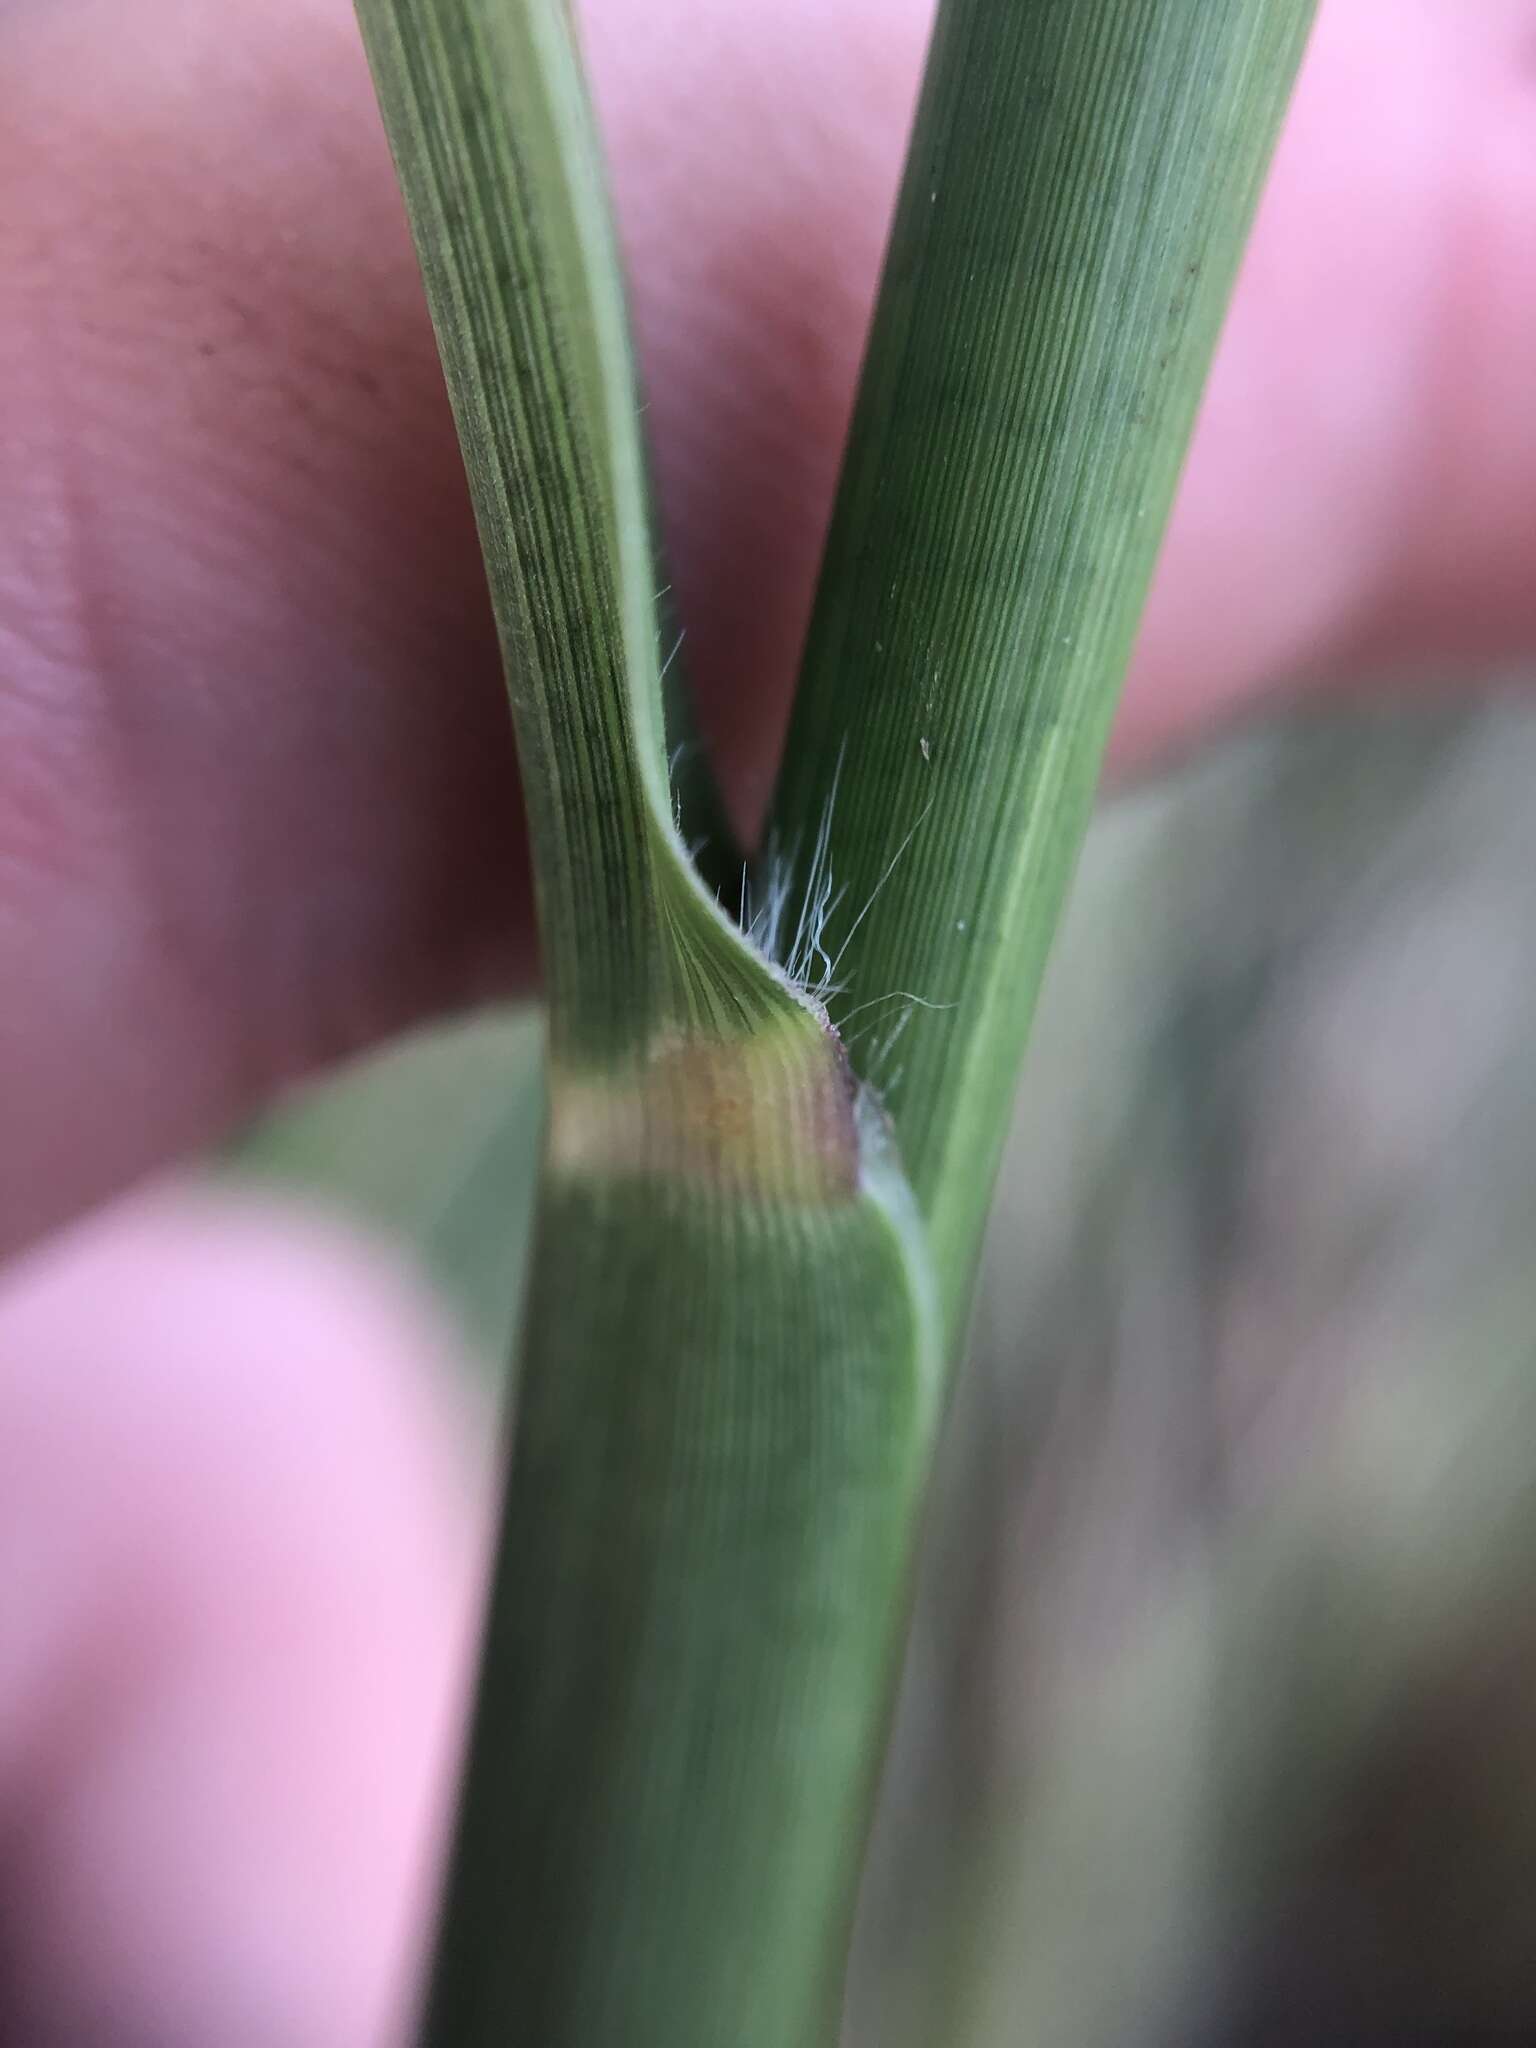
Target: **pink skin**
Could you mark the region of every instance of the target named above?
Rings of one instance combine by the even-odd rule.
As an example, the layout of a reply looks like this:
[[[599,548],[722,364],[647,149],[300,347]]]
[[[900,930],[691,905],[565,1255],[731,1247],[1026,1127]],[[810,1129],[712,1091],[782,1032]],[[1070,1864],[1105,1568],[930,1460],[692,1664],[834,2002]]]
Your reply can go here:
[[[20,1247],[223,1129],[276,1082],[389,1027],[525,975],[531,950],[510,748],[462,483],[390,173],[345,0],[11,0],[0,19],[0,991],[0,1246]],[[0,1286],[0,1998],[0,2029],[32,2043],[373,2045],[393,2037],[438,1792],[480,1518],[480,1485],[433,1318],[365,1255],[295,1220],[143,1197],[15,1262]],[[1536,0],[1328,0],[1218,364],[1115,744],[1126,770],[1298,679],[1465,670],[1536,641],[1536,244]],[[928,10],[923,0],[787,0],[773,7],[587,0],[593,57],[630,255],[670,553],[710,725],[743,813],[760,804],[806,605]]]
[[[145,1195],[15,1262],[0,1305],[0,1972],[5,2037],[34,2048],[81,2043],[106,2048],[347,2048],[380,2042],[404,2001],[401,1973],[422,1914],[426,1856],[461,1679],[480,1535],[481,1464],[466,1447],[484,1442],[438,1322],[377,1258],[311,1222]]]

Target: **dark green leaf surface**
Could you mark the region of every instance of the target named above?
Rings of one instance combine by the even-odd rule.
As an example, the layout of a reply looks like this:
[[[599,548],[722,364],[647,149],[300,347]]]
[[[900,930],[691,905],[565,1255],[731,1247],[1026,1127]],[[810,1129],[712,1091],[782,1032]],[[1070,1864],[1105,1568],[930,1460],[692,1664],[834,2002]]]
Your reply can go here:
[[[696,877],[673,820],[663,713],[655,570],[624,313],[601,176],[566,10],[552,0],[364,0],[359,10],[413,224],[462,443],[507,666],[534,848],[553,1060],[579,1064],[641,1049],[659,1032],[696,1025],[727,1036],[774,1016],[793,1032],[808,1016],[781,981],[745,948]]]
[[[854,1063],[882,1089],[930,1233],[952,1342],[960,1329],[1035,994],[1084,825],[1109,723],[1226,300],[1313,10],[1312,0],[945,0],[940,13],[869,348],[774,815],[774,839],[807,870],[837,772],[823,859],[840,899],[825,936]]]

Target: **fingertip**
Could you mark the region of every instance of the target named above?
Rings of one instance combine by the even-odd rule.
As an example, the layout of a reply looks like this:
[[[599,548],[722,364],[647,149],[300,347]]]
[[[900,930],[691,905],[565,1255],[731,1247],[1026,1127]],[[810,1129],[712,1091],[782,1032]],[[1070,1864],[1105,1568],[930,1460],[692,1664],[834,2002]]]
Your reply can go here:
[[[1536,357],[1536,269],[1528,227],[1536,201],[1536,0],[1495,0],[1471,12],[1454,0],[1329,0],[1321,9],[1217,354],[1144,622],[1113,749],[1120,765],[1137,765],[1274,695],[1380,681],[1458,683],[1536,646],[1536,409],[1530,404],[1530,364]]]
[[[379,1254],[312,1218],[181,1193],[129,1203],[24,1261],[0,1294],[0,1569],[8,1589],[0,1659],[0,1813],[5,1816],[6,1977],[18,1987],[29,2042],[295,2043],[340,2048],[393,2039],[418,1939],[470,1639],[484,1529],[485,1441],[450,1341],[430,1308]]]

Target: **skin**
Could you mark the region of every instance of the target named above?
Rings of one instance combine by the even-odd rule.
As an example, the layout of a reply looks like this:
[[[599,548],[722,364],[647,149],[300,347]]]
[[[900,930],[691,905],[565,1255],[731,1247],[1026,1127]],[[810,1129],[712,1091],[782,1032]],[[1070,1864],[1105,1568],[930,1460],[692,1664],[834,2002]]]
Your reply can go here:
[[[224,1131],[277,1084],[399,1025],[529,977],[533,954],[513,763],[472,529],[398,201],[350,16],[339,0],[0,0],[0,990],[0,1586],[0,2030],[32,2043],[373,2045],[396,2037],[442,1787],[482,1523],[472,1421],[453,1406],[448,1339],[377,1257],[306,1220],[154,1191],[79,1218]],[[1217,367],[1117,732],[1114,767],[1128,774],[1278,692],[1476,673],[1536,642],[1536,253],[1536,5],[1528,0],[1327,0]],[[589,0],[584,9],[628,256],[668,550],[706,720],[743,819],[761,807],[810,590],[926,23],[922,0],[788,0],[774,8]]]

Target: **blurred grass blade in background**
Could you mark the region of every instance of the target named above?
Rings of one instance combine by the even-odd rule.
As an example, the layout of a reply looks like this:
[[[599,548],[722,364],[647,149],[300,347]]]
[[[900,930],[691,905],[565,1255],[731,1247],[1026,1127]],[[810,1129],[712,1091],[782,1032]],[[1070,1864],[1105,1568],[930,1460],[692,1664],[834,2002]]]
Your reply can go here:
[[[262,1187],[287,1188],[387,1238],[430,1281],[492,1385],[502,1386],[518,1316],[543,1114],[542,1033],[535,1009],[510,1005],[416,1030],[291,1092],[254,1121],[225,1152],[219,1171]]]
[[[1310,14],[1308,0],[1213,0],[1195,10],[1146,0],[946,0],[906,175],[769,852],[749,939],[701,883],[675,820],[642,454],[616,261],[568,10],[561,0],[360,0],[359,11],[415,234],[468,470],[506,660],[530,820],[548,999],[548,1115],[505,1515],[471,1747],[422,2039],[438,2048],[532,2040],[545,2048],[802,2048],[837,2037],[842,1964],[936,1418],[943,1345],[954,1348],[1031,1003],[1207,359]],[[859,1086],[818,996],[831,1005],[890,1111]],[[912,1057],[888,1067],[903,1018]]]

